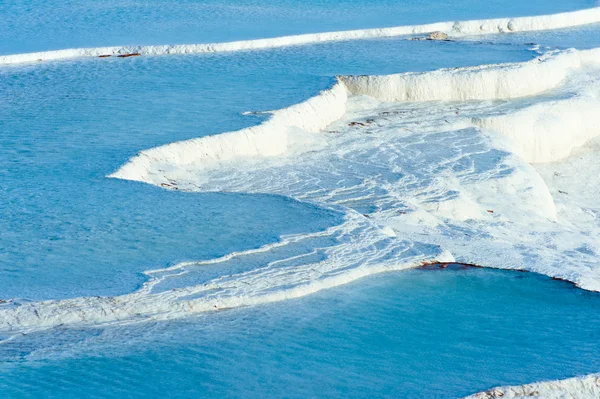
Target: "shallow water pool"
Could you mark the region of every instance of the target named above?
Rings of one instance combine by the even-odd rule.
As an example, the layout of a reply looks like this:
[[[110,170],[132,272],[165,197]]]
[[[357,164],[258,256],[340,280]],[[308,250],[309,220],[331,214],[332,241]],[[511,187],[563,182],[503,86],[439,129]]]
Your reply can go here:
[[[186,397],[357,397],[456,398],[500,384],[520,384],[543,379],[563,378],[600,370],[600,295],[576,289],[572,285],[535,274],[485,269],[451,267],[447,269],[420,269],[375,276],[301,299],[263,306],[226,311],[169,323],[145,324],[103,329],[60,329],[21,337],[0,346],[0,389],[6,397],[140,397],[155,396]]]

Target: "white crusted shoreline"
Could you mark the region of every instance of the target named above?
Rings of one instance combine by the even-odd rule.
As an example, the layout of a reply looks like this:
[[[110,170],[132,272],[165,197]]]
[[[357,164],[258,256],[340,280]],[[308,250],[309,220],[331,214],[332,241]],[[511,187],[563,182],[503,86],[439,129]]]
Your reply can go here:
[[[261,39],[219,43],[185,44],[176,45],[114,46],[66,49],[31,53],[15,54],[0,56],[0,65],[5,65],[32,62],[71,59],[73,58],[128,55],[193,54],[255,50],[337,41],[382,38],[425,34],[440,32],[451,37],[474,35],[537,31],[567,28],[600,22],[600,6],[589,9],[546,15],[523,17],[486,19],[463,21],[449,21],[427,24],[356,30],[295,35]]]
[[[469,396],[463,399],[494,399],[498,398],[523,399],[587,399],[600,398],[600,373],[590,375],[562,380],[533,383],[520,386],[497,387],[492,389]]]

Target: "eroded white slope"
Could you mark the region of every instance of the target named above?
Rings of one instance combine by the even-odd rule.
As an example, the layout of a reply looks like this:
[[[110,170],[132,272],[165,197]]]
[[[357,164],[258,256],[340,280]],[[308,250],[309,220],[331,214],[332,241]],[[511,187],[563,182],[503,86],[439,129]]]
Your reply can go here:
[[[411,73],[383,76],[343,76],[332,88],[303,103],[275,112],[270,119],[258,126],[238,131],[179,142],[143,151],[110,176],[156,184],[170,184],[168,180],[176,180],[188,169],[220,167],[225,162],[237,161],[254,156],[275,156],[287,153],[290,135],[298,129],[308,132],[317,132],[344,115],[348,95],[368,95],[383,101],[436,101],[503,100],[535,95],[559,87],[569,76],[580,73],[582,69],[600,66],[600,49],[582,51],[570,50],[548,54],[528,62],[493,65],[468,68],[444,69],[431,72]],[[563,158],[572,150],[597,134],[598,115],[596,111],[598,100],[597,92],[556,102],[543,102],[521,111],[511,109],[502,116],[485,115],[471,120],[475,125],[503,133],[516,143],[515,152],[530,162],[551,161]],[[310,141],[310,135],[303,136]]]
[[[467,35],[533,31],[564,28],[600,22],[600,7],[588,9],[548,15],[525,17],[489,19],[466,21],[451,21],[428,24],[403,26],[395,27],[297,35],[263,39],[230,42],[224,43],[144,46],[118,46],[70,49],[0,56],[0,64],[13,64],[27,62],[58,60],[82,57],[94,57],[110,55],[115,56],[125,54],[156,55],[201,53],[228,52],[274,48],[334,41],[391,37],[429,33],[437,31],[441,31],[455,37]]]
[[[472,120],[478,126],[500,133],[511,140],[513,151],[531,163],[553,162],[567,158],[575,150],[600,135],[600,81],[598,77],[600,71],[594,62],[587,62],[580,68],[571,71],[560,89],[555,91],[553,95],[535,102],[531,102],[517,109],[509,108],[500,112]]]
[[[511,139],[515,145],[514,151],[529,162],[534,163],[552,162],[566,158],[571,154],[573,150],[583,145],[590,140],[600,135],[600,100],[595,96],[578,96],[574,98],[545,102],[527,107],[521,110],[504,114],[479,118],[473,122],[480,126],[502,134]]]
[[[496,388],[469,396],[463,399],[493,399],[497,398],[522,399],[589,399],[600,397],[600,374],[593,374],[582,377],[577,377],[564,380],[541,382],[521,386],[501,387]]]
[[[215,167],[224,162],[251,156],[274,156],[284,154],[288,149],[288,143],[295,130],[300,129],[305,132],[317,132],[344,115],[348,92],[343,83],[338,82],[333,87],[302,103],[283,109],[274,111],[268,120],[256,126],[232,132],[174,143],[143,151],[114,173],[110,177],[141,181],[152,181],[161,180],[164,174],[162,171],[177,168],[185,168],[191,165],[201,166],[206,168]]]
[[[453,101],[509,99],[535,95],[559,86],[572,71],[588,65],[600,65],[600,48],[582,51],[572,50],[550,53],[528,62],[478,66],[465,68],[443,69],[431,72],[407,73],[379,76],[352,76],[340,77],[351,93],[371,96],[383,101]]]

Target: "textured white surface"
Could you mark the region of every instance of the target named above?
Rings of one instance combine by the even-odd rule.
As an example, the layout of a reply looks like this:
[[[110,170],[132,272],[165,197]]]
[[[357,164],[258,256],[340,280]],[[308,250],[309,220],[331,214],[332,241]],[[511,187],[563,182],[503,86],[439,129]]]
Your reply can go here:
[[[260,125],[232,132],[174,143],[143,151],[109,177],[150,182],[155,174],[161,179],[161,170],[175,166],[182,168],[193,166],[214,167],[223,162],[251,156],[272,156],[284,154],[288,149],[288,135],[295,129],[301,129],[306,132],[317,132],[338,119],[345,113],[345,106],[347,99],[347,91],[342,82],[302,103],[280,110],[274,111],[269,119]]]
[[[556,53],[550,53],[528,62],[482,66],[466,68],[444,69],[432,72],[408,73],[380,76],[349,76],[340,78],[352,93],[368,95],[383,101],[455,101],[508,99],[534,95],[556,87],[574,70],[586,65],[600,65],[600,49],[582,51],[572,50]]]
[[[469,396],[464,399],[491,399],[500,398],[523,399],[591,399],[600,397],[600,373],[586,376],[557,381],[540,382],[521,386],[504,387],[500,387]]]
[[[382,101],[457,101],[513,99],[538,94],[556,88],[570,76],[581,73],[581,68],[600,66],[600,49],[582,51],[570,50],[549,54],[528,62],[442,70],[420,73],[408,73],[384,76],[342,76],[334,87],[300,104],[274,112],[270,119],[258,126],[233,132],[175,143],[143,151],[110,177],[141,181],[157,184],[168,183],[164,171],[170,170],[170,181],[181,176],[175,172],[199,167],[206,168],[217,167],[227,161],[233,161],[253,156],[275,156],[285,154],[290,148],[288,141],[290,132],[297,128],[307,132],[317,132],[337,120],[344,114],[348,95],[368,95]],[[524,109],[512,109],[501,115],[486,115],[471,119],[474,125],[501,133],[511,139],[515,145],[513,151],[530,162],[548,162],[565,158],[577,147],[599,134],[598,90],[591,91],[586,87],[586,91],[574,97],[552,101],[542,101]],[[578,86],[576,90],[584,90]]]

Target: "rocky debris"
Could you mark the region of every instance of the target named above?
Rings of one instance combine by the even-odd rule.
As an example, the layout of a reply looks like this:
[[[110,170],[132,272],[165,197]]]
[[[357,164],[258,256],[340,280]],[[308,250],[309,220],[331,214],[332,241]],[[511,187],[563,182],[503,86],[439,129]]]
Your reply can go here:
[[[168,183],[161,183],[160,186],[164,188],[175,190],[179,190],[176,183],[172,182]]]
[[[428,35],[427,40],[438,40],[447,41],[449,40],[449,36],[445,33],[440,31],[435,31],[437,32],[433,32]]]
[[[352,127],[359,126],[364,127],[369,125],[375,122],[375,120],[373,119],[368,119],[364,122],[360,122],[354,121],[349,123],[348,126]]]
[[[116,57],[122,58],[126,58],[131,57],[138,56],[142,55],[139,53],[130,53],[126,54],[121,54]]]
[[[408,39],[410,40],[421,41],[421,40],[438,41],[452,41],[446,33],[439,31],[434,31],[436,32],[432,32],[426,36],[422,36],[412,37]]]
[[[384,111],[379,113],[380,116],[401,115],[409,114],[413,113],[413,111],[407,110],[396,110],[394,111]]]

